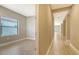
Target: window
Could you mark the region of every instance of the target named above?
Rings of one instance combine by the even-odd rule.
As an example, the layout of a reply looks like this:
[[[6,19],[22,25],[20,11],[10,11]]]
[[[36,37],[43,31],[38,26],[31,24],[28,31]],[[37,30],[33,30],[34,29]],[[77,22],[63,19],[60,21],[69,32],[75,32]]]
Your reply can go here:
[[[3,36],[8,36],[17,35],[18,23],[19,22],[15,19],[13,19],[5,17],[1,17],[0,20],[0,35]]]

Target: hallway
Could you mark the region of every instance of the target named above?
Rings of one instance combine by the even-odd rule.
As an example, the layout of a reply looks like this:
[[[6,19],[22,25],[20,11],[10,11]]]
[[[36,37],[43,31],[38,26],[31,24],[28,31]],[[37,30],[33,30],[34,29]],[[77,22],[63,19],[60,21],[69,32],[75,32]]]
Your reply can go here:
[[[50,47],[49,55],[77,55],[77,54],[70,46],[64,39],[61,39],[61,35],[59,33],[55,32],[54,40],[51,48]]]
[[[52,42],[53,42],[51,46],[52,46],[50,52],[50,54],[57,55],[76,55],[77,54],[72,48],[70,44],[71,44],[70,35],[70,31],[69,33],[70,29],[69,25],[70,26],[69,24],[69,19],[70,21],[69,17],[70,15],[71,7],[69,7],[70,9],[64,8],[65,9],[61,8],[64,10],[59,9],[54,11],[53,14],[54,19],[53,17],[54,21],[54,38]]]
[[[35,55],[36,54],[35,47],[35,40],[25,40],[21,41],[11,44],[4,46],[0,47],[0,55]]]

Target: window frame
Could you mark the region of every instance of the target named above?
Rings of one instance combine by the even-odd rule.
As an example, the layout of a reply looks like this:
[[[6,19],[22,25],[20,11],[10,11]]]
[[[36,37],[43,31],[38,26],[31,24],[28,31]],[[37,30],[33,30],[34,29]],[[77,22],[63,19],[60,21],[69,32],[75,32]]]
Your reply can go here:
[[[17,34],[10,35],[6,35],[2,36],[2,34],[0,34],[0,37],[5,37],[12,36],[17,36],[18,34],[18,30],[19,26],[18,27],[19,23],[18,19],[14,19],[14,18],[7,17],[8,19],[12,19],[16,20],[17,26],[16,25],[17,33]],[[6,19],[6,16],[2,16],[0,18],[0,24],[2,25],[1,22],[2,18],[5,17]],[[3,19],[4,20],[11,22],[16,22],[12,20]],[[1,26],[0,27],[6,27],[10,28],[14,26]],[[16,27],[14,27],[14,28],[15,28]],[[1,30],[2,30],[2,29],[1,28]]]

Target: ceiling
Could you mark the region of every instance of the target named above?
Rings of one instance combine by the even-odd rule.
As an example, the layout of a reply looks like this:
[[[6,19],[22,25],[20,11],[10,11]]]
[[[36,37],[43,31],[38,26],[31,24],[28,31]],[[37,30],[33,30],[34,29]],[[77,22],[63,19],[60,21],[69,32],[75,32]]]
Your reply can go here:
[[[2,4],[1,6],[5,7],[11,10],[23,15],[27,17],[30,16],[35,16],[35,5],[33,4]]]
[[[72,4],[51,4],[52,11],[53,10],[64,8],[72,6]]]

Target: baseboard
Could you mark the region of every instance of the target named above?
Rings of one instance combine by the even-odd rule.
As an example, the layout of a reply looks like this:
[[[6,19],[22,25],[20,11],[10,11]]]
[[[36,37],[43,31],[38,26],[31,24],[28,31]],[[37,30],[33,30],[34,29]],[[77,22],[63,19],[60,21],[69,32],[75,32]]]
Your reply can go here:
[[[48,55],[50,50],[52,46],[53,40],[52,40],[50,45],[49,46],[48,51],[47,49],[46,55]]]
[[[24,39],[21,39],[9,42],[1,44],[0,43],[0,47],[11,44],[17,42],[21,41],[26,39],[27,38],[22,38]]]
[[[70,46],[79,56],[79,50],[71,43],[70,42]]]
[[[27,37],[26,39],[33,40],[35,40],[35,38],[31,38]]]

